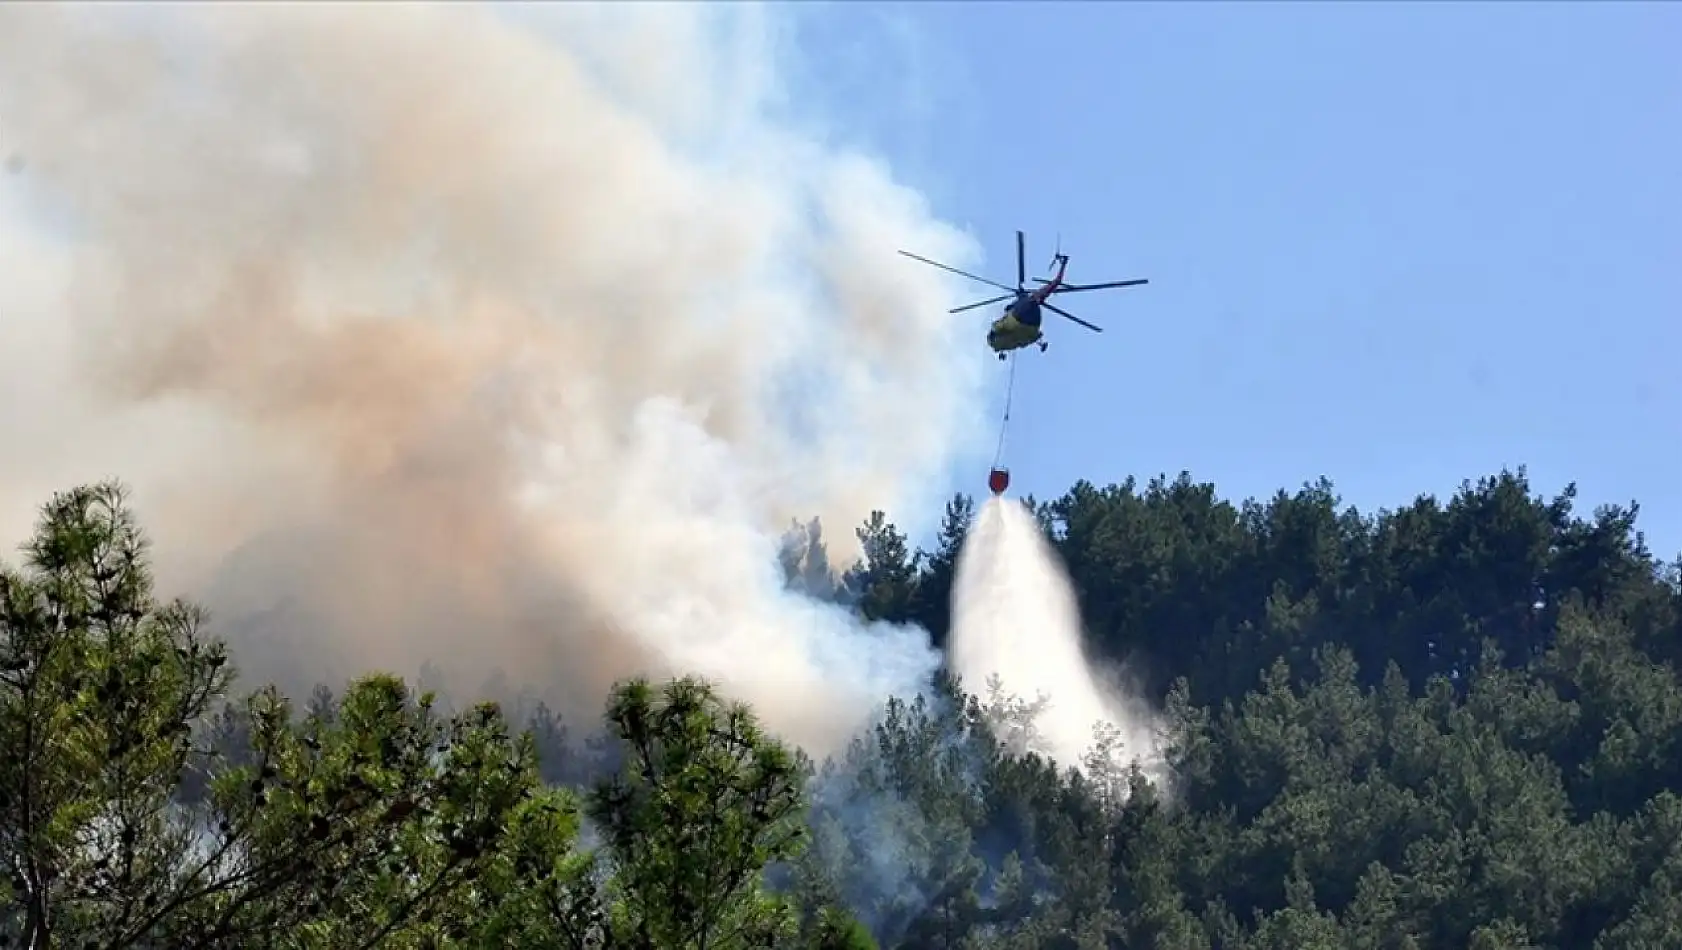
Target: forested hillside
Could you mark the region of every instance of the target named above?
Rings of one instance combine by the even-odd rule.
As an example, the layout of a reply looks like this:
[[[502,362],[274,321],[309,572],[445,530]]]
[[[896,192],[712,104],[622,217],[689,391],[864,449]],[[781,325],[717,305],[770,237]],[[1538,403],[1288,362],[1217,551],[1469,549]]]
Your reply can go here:
[[[1036,509],[1076,583],[1094,655],[1124,665],[1167,713],[1174,782],[1158,790],[1095,759],[1089,774],[1003,751],[1000,710],[941,681],[924,696],[893,701],[843,757],[814,764],[697,680],[622,683],[598,723],[562,723],[544,708],[437,703],[378,673],[296,702],[231,677],[236,664],[200,610],[153,595],[141,533],[111,485],[78,489],[53,499],[21,563],[0,578],[0,834],[7,944],[37,947],[698,947],[1159,948],[1165,950],[1408,948],[1671,950],[1682,946],[1682,588],[1676,568],[1646,551],[1630,509],[1574,513],[1571,496],[1536,498],[1522,475],[1504,474],[1376,516],[1342,508],[1328,484],[1240,505],[1187,478],[1141,487],[1080,485]],[[791,580],[841,596],[871,618],[916,621],[944,639],[953,570],[973,503],[956,498],[935,551],[917,553],[886,518],[860,528],[866,561],[832,580],[817,549],[789,559]]]

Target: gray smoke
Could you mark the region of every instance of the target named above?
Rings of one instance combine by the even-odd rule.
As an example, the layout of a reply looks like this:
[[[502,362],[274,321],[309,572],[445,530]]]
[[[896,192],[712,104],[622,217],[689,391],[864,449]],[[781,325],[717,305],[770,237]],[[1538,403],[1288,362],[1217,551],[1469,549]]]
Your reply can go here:
[[[760,8],[744,6],[305,6],[77,7],[14,4],[0,8],[0,152],[21,158],[0,179],[0,373],[11,397],[0,402],[0,532],[19,539],[50,491],[95,478],[123,477],[156,541],[163,585],[208,601],[251,677],[307,684],[374,666],[411,673],[428,658],[469,689],[494,670],[547,687],[563,709],[594,715],[607,682],[633,672],[701,672],[759,707],[771,725],[820,754],[849,733],[884,695],[918,690],[936,661],[922,630],[868,625],[784,589],[776,534],[795,518],[855,526],[872,509],[926,511],[942,470],[972,431],[983,362],[970,325],[947,317],[951,285],[893,252],[904,245],[963,264],[974,250],[881,167],[772,119],[782,34]]]

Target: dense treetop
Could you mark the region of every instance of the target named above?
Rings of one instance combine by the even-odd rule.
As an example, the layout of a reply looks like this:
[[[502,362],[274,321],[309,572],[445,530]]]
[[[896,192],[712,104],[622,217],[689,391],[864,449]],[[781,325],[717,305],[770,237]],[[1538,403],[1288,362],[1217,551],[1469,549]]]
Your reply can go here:
[[[1093,654],[1131,667],[1170,720],[1170,788],[1097,760],[1088,775],[1009,750],[1010,710],[939,681],[925,695],[893,699],[844,755],[819,764],[767,736],[752,714],[696,679],[621,684],[598,724],[563,724],[543,706],[452,705],[380,672],[317,693],[300,709],[271,689],[236,688],[226,650],[199,609],[153,592],[143,538],[114,486],[81,487],[52,499],[20,565],[0,574],[0,925],[8,944],[36,947],[698,947],[1156,948],[1174,950],[1402,948],[1672,950],[1682,944],[1682,578],[1644,547],[1633,506],[1575,513],[1571,494],[1538,498],[1521,473],[1505,473],[1377,515],[1343,508],[1328,483],[1237,505],[1189,478],[1101,487],[1081,482],[1056,501],[1032,503],[1077,586]],[[790,583],[876,618],[918,621],[944,642],[954,565],[974,503],[954,498],[935,551],[918,552],[884,516],[859,528],[865,559],[835,577],[812,534],[786,558]]]

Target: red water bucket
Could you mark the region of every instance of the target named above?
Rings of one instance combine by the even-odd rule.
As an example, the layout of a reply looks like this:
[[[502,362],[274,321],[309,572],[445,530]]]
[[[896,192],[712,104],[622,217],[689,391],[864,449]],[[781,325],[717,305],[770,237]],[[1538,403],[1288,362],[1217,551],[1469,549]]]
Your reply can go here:
[[[988,482],[989,490],[995,495],[1001,495],[1006,491],[1009,485],[1009,474],[1008,469],[995,468],[990,471]]]

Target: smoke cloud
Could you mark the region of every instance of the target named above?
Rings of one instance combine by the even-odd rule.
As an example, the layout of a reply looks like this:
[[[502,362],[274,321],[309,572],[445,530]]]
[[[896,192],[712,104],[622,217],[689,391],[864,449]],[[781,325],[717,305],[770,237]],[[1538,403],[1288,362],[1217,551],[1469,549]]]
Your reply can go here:
[[[639,4],[547,7],[272,5],[117,8],[26,5],[0,7],[0,192],[0,380],[0,533],[19,540],[50,491],[95,478],[122,477],[155,541],[162,585],[208,603],[249,676],[299,688],[374,666],[411,673],[429,659],[467,691],[497,668],[592,716],[609,681],[631,673],[699,672],[758,707],[771,726],[818,753],[834,747],[886,693],[917,690],[937,661],[922,630],[861,626],[843,612],[783,590],[776,534],[795,517],[857,525],[871,509],[926,511],[947,463],[984,424],[972,417],[984,363],[970,325],[947,318],[951,285],[893,252],[904,246],[963,264],[975,250],[876,163],[801,133],[775,71],[786,37],[759,7]]]
[[[1113,777],[1134,763],[1161,789],[1167,777],[1161,754],[1161,724],[1143,701],[1127,695],[1117,682],[1108,681],[1085,657],[1078,605],[1066,571],[1031,512],[1019,503],[992,497],[985,502],[966,538],[957,563],[952,600],[951,664],[967,691],[987,698],[989,680],[999,689],[991,699],[1005,708],[1005,740],[1092,776],[1095,763]]]

